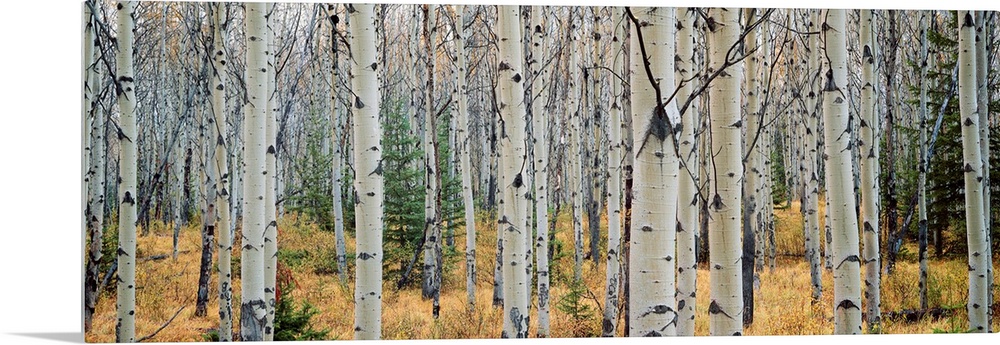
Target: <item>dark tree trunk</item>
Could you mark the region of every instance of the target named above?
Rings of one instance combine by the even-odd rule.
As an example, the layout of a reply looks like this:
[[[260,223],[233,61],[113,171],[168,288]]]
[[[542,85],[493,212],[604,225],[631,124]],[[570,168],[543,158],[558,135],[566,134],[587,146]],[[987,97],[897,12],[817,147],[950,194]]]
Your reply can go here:
[[[743,300],[744,304],[743,321],[744,326],[748,326],[752,324],[754,319],[754,291],[755,269],[755,235],[751,226],[751,203],[744,203],[743,221],[742,272]]]
[[[208,301],[209,289],[208,285],[210,279],[212,263],[212,245],[214,237],[214,230],[215,226],[206,224],[203,228],[202,233],[202,252],[200,264],[195,316],[206,316],[206,306]]]
[[[503,243],[498,226],[497,236],[498,234],[494,275],[493,284],[493,301],[492,303],[494,307],[503,307],[503,290],[502,269],[503,265],[502,261]]]
[[[621,279],[624,284],[622,291],[623,297],[621,301],[624,308],[623,317],[624,315],[624,336],[629,337],[630,316],[629,303],[630,278],[629,271],[630,259],[631,235],[632,196],[633,198],[632,190],[633,182],[632,171],[633,167],[627,164],[624,169],[625,173],[624,219],[623,223],[622,242],[623,252],[621,269],[622,271]]]
[[[190,210],[191,190],[189,182],[190,180],[192,160],[192,151],[190,147],[188,147],[185,154],[185,157],[183,173],[183,181],[182,185],[183,193],[182,210],[181,214],[183,223],[187,224],[191,217]]]

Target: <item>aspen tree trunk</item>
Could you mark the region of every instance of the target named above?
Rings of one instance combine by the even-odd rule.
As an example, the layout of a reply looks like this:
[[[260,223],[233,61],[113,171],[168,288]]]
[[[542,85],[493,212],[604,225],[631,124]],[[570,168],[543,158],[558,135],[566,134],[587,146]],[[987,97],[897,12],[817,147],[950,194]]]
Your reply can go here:
[[[186,139],[186,134],[183,129],[178,133],[179,139],[175,145],[174,160],[171,166],[171,174],[173,186],[171,195],[172,199],[173,227],[173,248],[172,259],[175,261],[178,253],[178,245],[182,220],[182,206],[184,178],[183,170],[184,154],[184,139]]]
[[[244,133],[244,177],[241,267],[241,284],[240,341],[264,341],[264,329],[267,316],[267,306],[265,300],[265,280],[264,276],[265,258],[264,238],[267,218],[265,212],[266,176],[266,127],[268,68],[267,60],[268,46],[266,20],[267,8],[265,3],[246,3],[246,66],[247,102],[245,106]]]
[[[466,250],[465,254],[467,303],[470,307],[475,305],[476,293],[476,231],[474,202],[472,188],[471,142],[469,133],[468,92],[466,82],[466,74],[467,68],[466,63],[465,42],[467,38],[464,28],[464,5],[453,5],[455,21],[453,28],[457,39],[455,43],[456,65],[455,77],[456,89],[456,97],[458,101],[457,128],[457,144],[460,149],[460,164],[462,191],[466,231]]]
[[[331,138],[333,142],[332,170],[333,184],[333,207],[336,255],[338,278],[342,284],[346,284],[347,280],[346,269],[346,244],[344,232],[343,197],[342,193],[343,183],[343,164],[344,154],[343,147],[347,136],[340,110],[341,105],[338,94],[340,82],[340,73],[338,69],[339,61],[337,26],[339,22],[336,4],[332,4],[327,6],[330,14],[330,29],[331,59],[332,64],[331,71],[331,83],[330,100],[332,129]]]
[[[264,247],[264,290],[267,312],[264,328],[264,341],[272,341],[274,334],[274,319],[276,303],[276,283],[278,242],[277,235],[277,223],[276,194],[280,188],[278,181],[280,173],[277,168],[276,145],[277,123],[276,116],[278,109],[276,86],[276,69],[274,53],[275,45],[272,14],[274,9],[274,3],[268,2],[266,6],[266,47],[265,54],[267,59],[266,90],[265,146],[266,150],[264,175],[265,179],[264,211],[265,223],[263,243]]]
[[[439,310],[440,280],[439,254],[441,250],[441,232],[438,214],[440,208],[439,187],[440,175],[437,154],[437,129],[433,103],[434,99],[434,79],[436,48],[435,44],[436,28],[436,5],[431,4],[424,7],[424,31],[427,59],[425,89],[424,87],[425,103],[423,137],[424,141],[425,161],[425,226],[423,252],[423,276],[422,295],[425,299],[429,298],[433,299],[432,315],[437,318]]]
[[[757,200],[756,196],[761,178],[759,174],[759,149],[756,145],[755,138],[761,126],[760,100],[759,96],[760,80],[758,75],[760,55],[758,51],[757,33],[758,29],[754,28],[747,32],[744,43],[746,53],[753,52],[745,61],[746,85],[746,109],[747,128],[743,139],[744,149],[744,155],[748,158],[745,162],[745,178],[743,186],[744,209],[743,218],[743,244],[742,266],[743,324],[747,326],[753,323],[754,311],[754,280],[756,263],[761,253],[757,239],[760,230],[755,221],[757,214]],[[746,24],[750,24],[754,19],[754,9],[743,9]]]
[[[875,96],[876,77],[874,70],[875,55],[873,17],[873,10],[861,10],[860,29],[860,43],[862,47],[862,72],[860,140],[860,151],[862,156],[860,160],[861,178],[864,252],[862,257],[865,267],[864,293],[868,328],[870,332],[876,330],[880,323],[880,284],[879,217],[879,199],[877,177],[879,144],[877,126],[878,117]],[[921,182],[925,173],[923,155],[921,153]],[[925,141],[923,133],[920,138],[922,148]],[[922,129],[925,122],[922,117],[921,122]],[[921,109],[926,109],[924,103]]]
[[[527,156],[524,137],[526,124],[525,120],[526,114],[524,98],[523,73],[523,36],[520,32],[519,10],[517,6],[498,6],[499,48],[499,96],[498,100],[503,126],[499,140],[502,142],[504,175],[510,182],[504,185],[504,192],[502,201],[504,213],[500,221],[503,233],[504,252],[503,261],[510,264],[504,266],[504,300],[503,307],[504,323],[501,338],[526,338],[528,334],[528,316],[527,311],[528,299],[525,286],[527,280],[526,272],[519,267],[525,264],[527,244],[521,228],[526,224],[527,207],[530,203],[528,197],[530,193],[523,179]]]
[[[987,300],[989,294],[987,276],[990,263],[990,250],[987,246],[985,220],[983,213],[983,163],[980,143],[979,120],[976,84],[977,63],[976,59],[975,24],[973,14],[968,11],[959,11],[959,103],[962,121],[962,134],[965,183],[966,216],[969,266],[969,288],[967,308],[969,319],[969,330],[973,332],[986,332],[989,320]]]
[[[570,180],[569,184],[573,213],[574,263],[574,282],[582,281],[583,243],[583,231],[582,227],[583,207],[583,195],[584,189],[582,168],[585,150],[581,144],[583,137],[580,101],[583,97],[582,87],[579,82],[578,71],[581,65],[579,59],[581,53],[579,48],[580,42],[580,30],[577,26],[576,17],[580,17],[582,25],[582,16],[574,13],[583,9],[575,8],[570,11],[569,25],[570,35],[570,55],[568,88],[569,92],[570,131]]]
[[[739,64],[735,64],[717,77],[709,91],[710,105],[711,151],[714,155],[710,173],[715,178],[709,189],[709,209],[710,275],[711,287],[709,313],[711,335],[743,335],[742,321],[743,305],[740,271],[742,260],[740,253],[740,234],[742,178],[744,174],[741,162],[742,144],[740,113],[741,95],[740,88],[743,77]],[[714,9],[707,18],[710,70],[720,70],[730,57],[728,53],[731,47],[738,44],[740,31],[739,12],[736,8]]]
[[[622,136],[621,111],[622,85],[624,81],[617,78],[624,73],[623,59],[621,47],[621,40],[625,35],[622,23],[623,15],[622,8],[616,6],[611,8],[612,13],[611,22],[613,26],[611,41],[612,64],[613,72],[611,79],[612,92],[610,96],[610,112],[608,118],[608,127],[609,133],[607,178],[608,182],[607,195],[608,238],[605,294],[605,305],[602,326],[602,337],[613,337],[617,335],[620,275],[621,247],[621,202],[622,176],[621,172],[622,154]]]
[[[807,147],[803,148],[805,152],[804,173],[807,185],[803,198],[804,202],[800,207],[804,209],[805,241],[805,252],[810,268],[810,274],[812,289],[812,303],[818,303],[822,295],[822,277],[823,271],[821,267],[823,260],[820,249],[821,242],[818,210],[819,202],[819,170],[817,165],[819,120],[819,114],[817,100],[819,91],[817,87],[820,81],[821,65],[819,59],[821,47],[820,37],[809,37],[809,46],[807,50],[807,70],[809,90],[805,112],[805,133],[803,137]],[[819,10],[811,10],[808,31],[816,31],[819,27]]]
[[[104,114],[100,106],[98,87],[101,82],[100,72],[97,67],[94,46],[96,38],[96,32],[94,14],[91,6],[97,6],[93,0],[84,5],[85,39],[84,60],[85,58],[84,113],[85,118],[91,117],[89,137],[83,138],[90,141],[89,182],[89,198],[85,214],[87,225],[89,245],[87,249],[87,259],[84,304],[84,317],[85,333],[90,331],[99,294],[97,290],[100,277],[99,267],[102,256],[105,197],[105,158],[106,152],[104,143],[106,130]],[[84,125],[89,125],[85,119]]]
[[[215,133],[215,118],[203,113],[204,104],[201,89],[196,87],[193,104],[195,117],[201,121],[199,142],[200,164],[202,180],[199,186],[203,191],[201,195],[203,204],[201,220],[201,250],[195,316],[207,316],[207,310],[209,282],[211,275],[212,257],[212,243],[214,243],[214,235],[215,225],[217,221],[215,205],[216,199],[216,174],[215,162],[213,158],[214,152],[213,138]],[[205,76],[207,65],[201,64],[200,78]]]
[[[552,111],[548,104],[548,90],[542,88],[541,81],[551,74],[551,69],[544,69],[545,56],[548,46],[546,39],[548,25],[544,8],[540,6],[531,6],[531,40],[530,53],[532,57],[528,72],[534,79],[532,92],[537,93],[532,104],[532,127],[534,158],[535,205],[537,237],[534,242],[536,259],[538,300],[537,305],[538,324],[537,329],[537,337],[549,337],[549,288],[548,223],[548,177],[549,159],[548,120]]]
[[[988,82],[987,74],[989,69],[987,55],[987,45],[990,40],[988,27],[985,21],[985,11],[976,11],[976,56],[977,66],[976,70],[977,76],[977,108],[980,118],[979,124],[981,156],[983,160],[982,177],[984,211],[984,226],[986,230],[986,247],[992,251],[992,236],[990,231],[992,224],[991,218],[993,213],[991,206],[990,188],[991,184],[990,173],[989,105]],[[987,305],[993,307],[994,275],[992,261],[992,255],[988,255],[987,272]],[[993,332],[992,325],[993,311],[991,307],[986,309],[988,314],[987,323],[987,332]]]
[[[216,174],[219,178],[216,188],[217,192],[218,222],[216,228],[219,234],[218,248],[219,252],[218,266],[219,274],[219,312],[220,322],[219,335],[220,341],[232,341],[232,310],[231,263],[232,239],[228,230],[230,221],[230,212],[229,193],[230,189],[227,144],[226,137],[228,130],[226,115],[225,87],[226,83],[226,54],[225,43],[227,39],[227,26],[228,16],[226,4],[220,3],[214,3],[212,9],[213,14],[212,23],[214,31],[213,77],[212,96],[213,110],[217,131],[217,136],[214,157],[217,169]]]
[[[928,309],[927,292],[927,221],[926,186],[927,162],[927,85],[928,47],[927,34],[928,24],[926,12],[921,12],[920,27],[921,59],[919,81],[920,92],[919,97],[919,157],[918,176],[918,213],[919,221],[918,225],[919,291],[921,309]],[[869,320],[872,320],[871,308],[872,300],[868,300],[869,305],[868,310]],[[866,263],[869,243],[866,230],[866,257]],[[873,242],[877,249],[877,241]],[[866,297],[870,294],[866,290]],[[874,269],[878,271],[878,265]],[[869,273],[872,267],[868,267]],[[866,286],[869,283],[866,278]]]
[[[506,213],[503,202],[496,204],[497,226],[496,239],[497,243],[494,269],[493,290],[493,307],[501,307],[504,303],[504,276],[503,272],[504,262],[503,258],[504,250],[504,246],[503,237],[500,230],[502,223],[500,223],[501,217]],[[491,140],[492,146],[491,160],[492,158],[491,171],[495,171],[495,184],[490,187],[490,192],[495,197],[502,194],[496,190],[505,185],[504,172],[502,168],[498,165],[499,161],[498,156],[501,151],[497,139],[502,132],[500,128],[500,119],[497,113],[497,117],[493,118]]]
[[[213,141],[215,132],[214,118],[203,112],[204,105],[201,88],[196,87],[193,104],[195,116],[200,120],[200,134],[199,138],[200,164],[202,180],[199,186],[202,190],[201,196],[203,204],[201,219],[202,223],[201,230],[201,252],[197,290],[195,316],[207,316],[207,310],[209,283],[211,275],[212,257],[212,243],[214,243],[214,235],[215,225],[217,221],[215,205],[216,199],[216,170],[215,166]],[[200,66],[199,78],[205,76],[207,66],[201,62]],[[192,9],[201,10],[195,5]]]
[[[671,336],[676,334],[675,248],[678,175],[678,158],[676,152],[676,133],[680,118],[675,102],[666,103],[674,89],[674,8],[636,8],[628,13],[635,30],[631,33],[632,71],[630,78],[634,134],[635,164],[633,192],[634,204],[632,218],[633,226],[640,230],[631,234],[629,273],[629,318],[629,336]]]
[[[694,132],[698,131],[696,102],[691,102],[689,107],[681,116],[682,129],[680,133],[679,146],[681,165],[679,172],[677,223],[677,336],[694,336],[697,270],[696,235],[698,230],[699,200],[697,181],[699,169],[698,158],[698,147]],[[677,37],[677,62],[676,77],[680,83],[677,102],[686,103],[694,91],[694,77],[699,74],[696,64],[694,52],[696,41],[695,36],[698,13],[692,8],[677,8],[677,14],[679,31]]]
[[[898,205],[896,187],[895,167],[896,155],[895,150],[897,146],[895,130],[895,109],[899,109],[897,102],[895,81],[898,70],[896,63],[900,38],[898,31],[897,11],[891,10],[886,12],[888,18],[887,23],[888,38],[889,43],[885,48],[886,53],[885,72],[886,77],[885,96],[886,111],[884,128],[887,155],[884,164],[887,169],[884,174],[885,178],[883,184],[886,188],[884,197],[886,201],[885,210],[886,216],[887,248],[885,268],[887,274],[892,273],[894,269],[899,247],[902,243],[903,237],[898,228]]]
[[[769,144],[772,125],[766,106],[774,103],[770,97],[772,61],[770,41],[773,39],[771,35],[771,20],[766,20],[761,25],[762,36],[761,55],[761,86],[759,98],[763,100],[760,118],[761,124],[761,131],[757,144],[760,148],[756,151],[760,158],[757,166],[760,183],[757,189],[757,203],[759,207],[758,215],[756,219],[759,229],[758,234],[760,253],[758,264],[763,265],[765,256],[769,257],[769,268],[772,273],[775,267],[775,257],[774,238],[770,220],[773,216],[773,208],[770,193],[770,148]],[[764,267],[760,266],[758,271],[762,271]]]
[[[355,96],[353,102],[353,121],[355,157],[354,167],[357,172],[354,185],[359,200],[355,204],[355,215],[357,234],[357,248],[355,290],[355,339],[362,340],[380,339],[381,335],[382,269],[383,252],[382,239],[384,203],[383,196],[382,147],[381,143],[382,129],[379,120],[379,108],[381,101],[380,83],[377,72],[379,43],[376,39],[380,24],[374,15],[374,5],[359,5],[347,4],[351,37],[351,82],[352,92]]]
[[[82,182],[81,187],[83,219],[81,224],[87,237],[94,232],[89,228],[88,215],[91,196],[89,192],[91,175],[90,166],[92,158],[91,150],[92,138],[92,129],[90,117],[92,100],[95,98],[95,94],[88,85],[95,58],[94,53],[94,46],[96,38],[94,31],[91,10],[87,7],[90,3],[84,3],[82,23],[84,34],[82,38],[83,44],[82,61],[82,83],[83,99],[81,105],[81,123],[83,131],[82,140],[82,155],[81,174]],[[85,303],[85,329],[89,330],[90,315],[92,311],[87,311]],[[88,294],[85,286],[84,295]]]
[[[600,218],[601,199],[598,178],[599,162],[598,158],[600,151],[594,138],[599,135],[599,125],[594,119],[601,119],[601,114],[599,94],[599,74],[595,73],[591,68],[598,65],[597,45],[600,34],[598,28],[600,19],[596,12],[596,7],[590,7],[594,15],[589,27],[590,31],[589,37],[584,41],[583,45],[590,55],[590,60],[584,63],[588,71],[584,75],[584,87],[586,91],[582,94],[585,104],[586,111],[581,111],[583,123],[584,135],[581,139],[581,144],[586,143],[581,149],[586,153],[581,155],[585,167],[583,188],[580,189],[585,193],[586,209],[589,231],[588,240],[589,249],[584,258],[590,258],[596,266],[599,262]],[[582,15],[581,17],[581,25],[585,24]]]
[[[861,295],[858,223],[854,197],[847,194],[844,187],[853,185],[853,163],[851,159],[850,124],[851,119],[848,110],[847,74],[846,17],[845,10],[827,10],[821,33],[824,37],[828,65],[823,82],[824,127],[826,164],[826,188],[829,201],[827,212],[830,216],[830,227],[832,235],[832,248],[834,288],[834,304],[835,334],[861,334]]]
[[[201,246],[201,253],[196,304],[195,316],[207,316],[207,305],[209,297],[209,281],[211,277],[212,256],[212,244],[214,240],[214,233],[217,220],[215,204],[217,200],[216,186],[216,162],[213,157],[215,150],[209,150],[210,144],[210,138],[216,134],[214,119],[207,119],[207,134],[202,139],[205,183],[206,187],[205,196],[205,208],[202,215]],[[196,106],[196,112],[201,113],[202,102],[198,101]],[[195,96],[200,98],[200,92]]]
[[[138,197],[136,193],[137,151],[136,96],[134,80],[134,3],[130,1],[121,1],[117,3],[118,49],[116,56],[116,92],[120,114],[119,121],[120,126],[118,137],[120,143],[118,196],[119,200],[119,227],[117,256],[118,268],[117,297],[116,308],[117,312],[116,335],[116,342],[135,342],[135,311],[136,281],[135,276],[136,256],[136,225],[137,221],[136,202]]]

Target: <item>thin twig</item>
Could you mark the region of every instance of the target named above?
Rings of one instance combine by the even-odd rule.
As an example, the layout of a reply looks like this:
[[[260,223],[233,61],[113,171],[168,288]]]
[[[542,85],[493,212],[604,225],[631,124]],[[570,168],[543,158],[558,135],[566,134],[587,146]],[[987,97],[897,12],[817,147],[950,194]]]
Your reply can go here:
[[[142,342],[150,339],[156,335],[165,328],[178,316],[181,311],[187,307],[185,306],[180,307],[175,314],[156,330],[150,334],[137,339],[136,342]]]

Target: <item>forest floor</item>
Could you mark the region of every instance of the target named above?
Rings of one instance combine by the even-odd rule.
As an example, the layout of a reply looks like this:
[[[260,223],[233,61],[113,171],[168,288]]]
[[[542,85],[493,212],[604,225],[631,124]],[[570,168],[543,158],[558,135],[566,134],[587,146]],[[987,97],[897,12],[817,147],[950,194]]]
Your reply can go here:
[[[474,309],[468,310],[465,303],[464,230],[460,229],[454,234],[457,254],[446,258],[443,280],[440,318],[436,320],[431,317],[431,301],[422,299],[419,284],[397,291],[394,281],[386,281],[383,290],[383,339],[498,338],[502,327],[501,309],[492,306],[493,263],[496,252],[496,231],[482,214],[477,223],[477,300]],[[207,316],[194,316],[201,240],[198,226],[183,227],[176,261],[168,257],[172,250],[171,232],[166,225],[151,225],[151,233],[138,239],[136,336],[151,334],[181,308],[186,308],[151,341],[205,341],[204,334],[218,327],[217,275],[212,273]],[[760,274],[760,287],[755,296],[755,322],[745,330],[745,335],[803,335],[832,334],[832,272],[824,269],[822,303],[812,305],[808,264],[802,257],[802,220],[797,203],[789,208],[775,208],[776,223],[777,261],[773,270],[766,267]],[[307,301],[319,311],[311,320],[314,329],[329,329],[328,339],[353,339],[353,283],[341,284],[334,270],[334,234],[289,214],[279,222],[281,259],[290,270],[297,287],[291,292],[296,303]],[[589,306],[590,312],[572,317],[556,306],[568,296],[573,267],[569,212],[562,212],[558,220],[556,240],[566,244],[553,263],[551,297],[551,337],[599,337],[604,299],[605,261],[585,260],[584,281],[587,288],[580,296],[579,303]],[[955,309],[951,315],[935,319],[925,318],[915,322],[883,319],[882,334],[958,332],[966,327],[967,263],[962,255],[929,259],[929,306]],[[882,278],[882,313],[919,308],[916,247],[908,242],[893,275]],[[115,322],[114,284],[101,294],[91,330],[84,338],[89,342],[113,342]],[[708,335],[708,270],[702,266],[698,271],[696,317],[696,335]],[[238,245],[234,245],[233,295],[234,317],[238,318],[240,287]],[[531,337],[536,334],[537,304],[531,307]],[[150,256],[168,254],[164,260],[141,260]],[[347,240],[349,254],[354,251],[352,238]],[[1000,329],[1000,318],[994,318],[994,329]],[[618,334],[622,334],[623,322],[619,321]],[[602,253],[607,243],[601,243]]]

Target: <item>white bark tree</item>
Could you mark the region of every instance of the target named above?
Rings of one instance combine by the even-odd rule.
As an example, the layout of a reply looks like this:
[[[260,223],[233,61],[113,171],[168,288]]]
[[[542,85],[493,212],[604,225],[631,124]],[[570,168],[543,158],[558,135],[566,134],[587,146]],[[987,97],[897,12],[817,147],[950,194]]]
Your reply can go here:
[[[633,125],[636,129],[633,138],[634,157],[632,227],[629,264],[629,336],[671,336],[676,334],[675,248],[678,176],[678,160],[675,133],[681,118],[673,100],[668,101],[674,90],[674,8],[635,8],[628,11],[632,23],[631,44],[631,72],[630,77]]]
[[[865,287],[866,321],[870,331],[880,324],[880,288],[879,209],[880,198],[878,194],[879,188],[877,183],[878,169],[879,134],[876,128],[880,117],[877,113],[877,103],[875,99],[875,86],[877,82],[874,70],[875,56],[875,48],[873,38],[873,10],[861,10],[860,41],[862,52],[861,122],[860,124],[861,138],[859,142],[861,157],[860,161],[864,250],[862,258],[865,266]],[[923,177],[924,166],[922,162],[920,169]],[[922,134],[921,143],[925,142]]]
[[[529,191],[524,178],[527,157],[525,143],[526,112],[524,99],[523,72],[523,37],[520,31],[521,26],[518,6],[498,6],[499,59],[498,78],[499,84],[498,101],[502,123],[500,139],[502,145],[504,174],[510,183],[504,184],[503,205],[504,214],[500,222],[504,245],[503,259],[506,264],[503,272],[505,284],[503,309],[504,321],[502,338],[526,338],[528,334],[528,323],[526,285],[527,277],[526,272],[521,267],[525,264],[527,245],[523,227],[526,222]]]
[[[832,255],[834,286],[834,304],[835,334],[861,334],[861,288],[858,225],[854,196],[849,194],[847,186],[853,186],[853,167],[850,137],[852,118],[848,111],[847,51],[845,10],[827,10],[821,33],[824,38],[827,63],[823,81],[823,103],[826,168],[826,188],[829,201],[827,212],[829,216],[832,239]]]
[[[85,331],[90,332],[92,318],[95,311],[99,295],[98,290],[100,276],[99,267],[102,256],[105,194],[105,164],[106,152],[104,143],[106,130],[104,113],[99,104],[101,78],[97,63],[95,46],[96,34],[96,21],[92,9],[96,8],[96,1],[89,1],[84,6],[84,69],[84,126],[90,128],[88,135],[83,138],[90,141],[87,173],[89,198],[86,207],[85,218],[88,234],[87,259],[84,304],[84,319]]]
[[[681,116],[682,129],[680,133],[679,148],[681,163],[677,207],[677,305],[678,309],[677,336],[694,336],[695,316],[697,271],[696,235],[699,226],[698,222],[700,206],[698,188],[696,184],[699,170],[697,144],[694,133],[698,130],[698,114],[696,101],[692,101],[687,109]],[[694,8],[677,8],[677,16],[679,32],[677,38],[677,62],[676,77],[680,85],[677,102],[683,103],[688,101],[695,89],[694,78],[699,74],[695,59],[696,32],[698,14]]]
[[[381,98],[377,69],[379,65],[379,43],[376,39],[380,23],[374,14],[374,5],[361,5],[347,4],[351,36],[351,72],[350,77],[353,96],[353,120],[356,177],[354,184],[358,199],[355,205],[355,216],[357,236],[357,246],[355,292],[355,339],[362,340],[380,339],[381,335],[382,268],[383,253],[382,238],[384,205],[381,137],[382,131],[379,119],[379,109]]]
[[[241,266],[241,292],[240,337],[242,341],[264,341],[264,329],[268,311],[265,299],[265,247],[264,240],[267,216],[265,204],[266,184],[266,137],[268,94],[268,46],[266,20],[267,8],[265,3],[246,3],[246,66],[247,102],[245,106],[244,133],[244,185]]]
[[[469,131],[470,127],[468,109],[468,92],[466,82],[466,75],[467,69],[466,62],[465,43],[467,35],[464,29],[464,5],[454,5],[453,10],[455,19],[453,29],[457,38],[455,42],[456,66],[455,76],[456,90],[456,97],[458,101],[457,128],[457,142],[460,152],[460,169],[466,232],[466,250],[465,254],[467,305],[475,306],[476,292],[476,231],[474,203],[472,188],[472,175],[471,152],[472,148]]]
[[[278,240],[277,235],[277,210],[276,206],[279,174],[277,167],[278,163],[276,153],[277,121],[276,116],[278,109],[276,86],[275,44],[273,23],[274,3],[268,2],[266,6],[266,41],[265,54],[267,59],[266,72],[266,93],[265,144],[266,150],[264,175],[265,179],[264,210],[265,224],[263,241],[264,245],[264,291],[267,310],[267,316],[264,327],[264,341],[273,341],[274,331],[274,319],[276,303],[276,283]]]
[[[227,144],[226,138],[228,130],[228,124],[226,120],[226,110],[225,89],[227,73],[226,68],[227,59],[225,45],[228,37],[227,33],[228,9],[225,3],[213,3],[212,7],[213,47],[213,78],[211,87],[213,111],[215,117],[216,131],[216,143],[214,155],[216,162],[216,174],[219,178],[216,188],[218,215],[218,222],[216,228],[218,234],[219,306],[219,314],[220,320],[219,337],[220,341],[232,341],[232,309],[231,264],[232,239],[229,232],[230,212],[229,193],[230,187]]]
[[[918,283],[921,309],[928,309],[927,292],[927,275],[928,271],[927,256],[927,206],[926,201],[927,149],[927,99],[928,40],[927,33],[929,18],[926,12],[921,12],[920,23],[920,41],[921,47],[920,51],[919,98],[919,157],[917,189],[918,199],[918,244],[919,278]],[[868,317],[870,328],[872,324],[871,310],[872,300],[866,300],[869,304],[867,309]],[[869,244],[867,230],[865,240],[866,264]],[[871,294],[866,290],[866,299]],[[874,244],[877,252],[877,240]],[[866,286],[870,285],[866,277]],[[879,269],[876,263],[875,270]]]
[[[992,229],[992,213],[990,191],[991,182],[990,173],[990,139],[989,112],[988,71],[987,46],[990,41],[989,34],[993,32],[986,22],[986,11],[976,11],[976,56],[977,66],[976,70],[977,88],[977,108],[980,118],[979,124],[981,156],[983,160],[982,177],[984,220],[984,226],[987,231],[985,235],[988,249],[992,250],[992,236],[989,229]],[[994,276],[992,260],[988,260],[991,264],[987,266],[987,305],[992,307],[994,300],[993,296],[994,284]],[[987,308],[988,320],[993,320],[993,308]],[[987,321],[987,332],[993,332],[992,323]]]
[[[119,227],[117,255],[118,265],[116,342],[135,342],[136,255],[137,190],[137,166],[138,150],[137,146],[136,99],[134,76],[134,1],[120,1],[117,5],[117,34],[118,50],[116,54],[116,92],[120,114],[118,138],[120,147],[120,156],[118,196],[119,200]]]
[[[803,204],[799,206],[804,208],[805,254],[809,263],[813,303],[818,303],[822,295],[822,288],[823,260],[820,249],[821,243],[819,216],[818,212],[819,204],[819,182],[818,151],[819,111],[818,102],[821,64],[819,59],[821,47],[820,38],[817,36],[809,38],[809,46],[807,50],[807,79],[809,90],[805,112],[803,141],[806,147],[802,148],[805,158],[803,163],[806,187],[802,196]],[[819,18],[819,10],[810,10],[808,31],[817,31]]]
[[[752,325],[754,313],[754,295],[753,286],[757,267],[762,267],[762,253],[760,249],[762,245],[758,240],[761,228],[758,222],[759,189],[762,179],[761,172],[762,158],[759,153],[760,149],[756,140],[762,126],[761,101],[759,94],[761,86],[759,73],[761,57],[758,40],[758,28],[754,27],[747,30],[744,40],[744,49],[750,55],[744,60],[746,77],[746,128],[743,140],[744,150],[743,154],[746,158],[744,162],[743,206],[744,210],[743,215],[742,269],[744,309],[743,320],[744,325]],[[755,9],[744,9],[745,24],[750,25],[758,15]]]
[[[621,258],[621,205],[622,175],[621,171],[622,155],[622,113],[621,104],[623,96],[623,81],[617,77],[624,74],[624,52],[621,40],[625,35],[624,31],[623,12],[621,7],[615,6],[612,10],[613,35],[611,36],[612,68],[613,73],[610,78],[612,86],[610,110],[608,118],[608,142],[607,191],[608,241],[607,252],[605,305],[602,326],[602,336],[613,337],[617,335],[618,309],[621,280],[620,268]],[[545,225],[539,222],[539,230]]]
[[[714,81],[709,89],[709,100],[711,148],[714,159],[709,173],[713,181],[707,194],[709,212],[710,280],[711,284],[709,314],[711,335],[743,335],[742,321],[743,306],[741,273],[742,261],[740,247],[742,191],[742,181],[744,173],[742,165],[741,106],[741,87],[743,75],[739,63],[724,67],[734,59],[731,47],[738,44],[740,33],[739,10],[730,8],[710,10],[707,20],[710,70],[715,71],[726,68]]]
[[[583,231],[582,224],[584,196],[583,171],[582,167],[585,154],[585,149],[582,144],[583,136],[582,121],[581,117],[583,110],[580,104],[584,96],[583,89],[578,77],[581,66],[580,57],[582,53],[580,47],[580,29],[577,23],[577,17],[582,25],[583,14],[578,14],[583,8],[570,9],[569,20],[570,39],[569,43],[570,58],[568,67],[569,73],[568,87],[569,91],[569,106],[567,110],[570,114],[569,143],[570,155],[568,162],[570,166],[569,186],[572,205],[574,256],[574,282],[582,281],[583,243]]]
[[[977,70],[975,32],[975,20],[971,11],[959,11],[959,102],[962,125],[963,160],[965,185],[965,208],[967,228],[969,289],[967,308],[969,320],[969,329],[973,332],[986,332],[989,321],[987,300],[989,293],[988,288],[987,274],[990,264],[990,248],[987,246],[982,183],[984,166],[980,143],[979,120],[976,81]]]
[[[439,311],[441,260],[441,235],[440,218],[438,214],[440,210],[440,175],[437,148],[437,130],[434,100],[436,45],[437,22],[436,17],[436,5],[431,4],[424,7],[424,29],[427,65],[426,68],[424,112],[423,145],[425,156],[425,223],[423,253],[423,281],[422,290],[423,298],[433,299],[432,315],[437,318]]]
[[[544,53],[548,47],[546,37],[549,25],[544,8],[540,6],[531,6],[531,43],[529,51],[532,57],[528,72],[534,80],[532,88],[534,100],[532,106],[534,165],[534,189],[537,237],[534,242],[536,259],[538,300],[537,305],[538,328],[537,326],[537,337],[548,337],[550,333],[549,300],[549,265],[548,246],[548,177],[549,157],[548,122],[551,112],[548,102],[548,89],[543,88],[542,83],[551,73],[551,69],[544,68],[546,57]]]
[[[338,28],[339,18],[336,10],[338,5],[332,4],[328,6],[331,30],[330,40],[331,48],[330,52],[332,65],[331,70],[331,103],[332,143],[333,149],[332,160],[333,192],[333,205],[336,259],[338,276],[341,283],[347,283],[346,267],[346,244],[344,232],[344,224],[343,205],[342,201],[344,145],[347,137],[343,121],[339,92],[340,79],[338,41]]]

